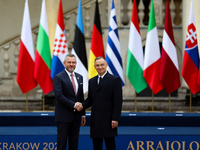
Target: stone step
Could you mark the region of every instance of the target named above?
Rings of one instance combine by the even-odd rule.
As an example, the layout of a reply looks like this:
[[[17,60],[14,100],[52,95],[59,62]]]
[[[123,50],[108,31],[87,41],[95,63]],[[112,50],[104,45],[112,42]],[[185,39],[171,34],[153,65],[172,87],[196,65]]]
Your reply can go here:
[[[190,106],[185,99],[178,98],[172,97],[170,103],[169,102],[169,98],[165,97],[155,97],[153,102],[151,97],[138,97],[136,102],[135,104],[135,100],[132,96],[132,98],[124,98],[123,102],[122,111],[127,111],[132,112],[136,111],[140,112],[145,111],[152,111],[152,106],[154,107],[153,111],[164,112],[169,112],[169,108],[170,106],[171,112],[181,111],[185,112],[189,112],[190,110]],[[25,111],[26,109],[26,98],[24,97],[15,97],[17,98],[9,97],[1,97],[0,100],[0,110],[16,110]],[[42,99],[30,98],[28,98],[28,110],[31,111],[39,111],[43,110],[43,103]],[[45,110],[54,111],[55,109],[55,101],[50,101],[46,100],[45,105]],[[200,111],[200,105],[194,105],[194,103],[191,107],[192,112],[196,112]],[[91,109],[87,109],[88,112]]]

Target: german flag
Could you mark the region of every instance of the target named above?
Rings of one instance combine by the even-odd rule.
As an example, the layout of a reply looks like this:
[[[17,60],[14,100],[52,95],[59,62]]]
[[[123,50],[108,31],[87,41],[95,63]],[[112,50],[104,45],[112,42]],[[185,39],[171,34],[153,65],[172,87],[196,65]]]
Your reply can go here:
[[[90,53],[89,60],[88,75],[89,79],[97,75],[98,74],[94,67],[94,62],[95,58],[100,56],[105,58],[103,42],[102,35],[100,19],[99,12],[98,0],[96,0],[96,8],[95,12],[93,28],[92,37]]]

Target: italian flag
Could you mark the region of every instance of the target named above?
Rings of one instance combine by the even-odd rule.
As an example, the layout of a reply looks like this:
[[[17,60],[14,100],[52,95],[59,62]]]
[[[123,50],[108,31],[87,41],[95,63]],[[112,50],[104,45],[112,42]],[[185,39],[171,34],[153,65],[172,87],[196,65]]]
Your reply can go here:
[[[51,57],[49,41],[48,29],[46,12],[45,1],[46,0],[43,0],[42,5],[40,21],[38,35],[36,50],[35,68],[34,72],[34,76],[36,80],[45,94],[47,94],[51,91],[53,90],[53,82],[50,76],[51,61]]]
[[[148,31],[146,40],[145,55],[144,66],[144,70],[143,75],[154,94],[156,94],[163,89],[163,87],[159,78],[160,72],[161,59],[160,52],[158,36],[156,24],[154,9],[153,0],[151,0],[151,5],[149,22]]]
[[[147,84],[143,76],[143,70],[144,64],[143,51],[141,38],[139,26],[137,10],[136,0],[134,0],[132,13],[132,17],[130,26],[129,43],[128,47],[127,64],[126,75],[135,89],[137,93],[141,92],[143,90],[147,87]]]

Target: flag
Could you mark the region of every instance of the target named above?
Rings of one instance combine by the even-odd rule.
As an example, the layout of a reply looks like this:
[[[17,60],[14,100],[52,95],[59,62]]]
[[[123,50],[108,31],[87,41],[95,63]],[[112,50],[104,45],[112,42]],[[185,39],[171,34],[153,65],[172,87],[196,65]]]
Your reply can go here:
[[[28,0],[26,0],[25,3],[25,7],[24,11],[22,27],[20,44],[19,57],[18,61],[17,78],[16,77],[17,82],[23,93],[26,93],[38,85],[35,79],[34,78],[34,73],[35,59],[34,48],[33,44],[31,28],[30,17],[29,13]]]
[[[147,87],[147,85],[146,81],[143,76],[144,60],[142,44],[140,32],[138,17],[137,10],[136,0],[134,0],[133,5],[132,13],[132,17],[130,25],[129,43],[128,48],[127,60],[127,64],[126,75],[135,89],[137,93],[141,92],[143,90]]]
[[[144,70],[143,75],[146,81],[150,87],[154,94],[156,94],[163,89],[163,87],[159,78],[160,72],[160,66],[161,60],[159,44],[158,35],[157,31],[155,15],[154,10],[153,0],[151,0],[150,19],[149,17],[148,31],[146,40],[145,53],[144,66]]]
[[[173,30],[171,20],[169,5],[169,0],[167,2],[165,20],[165,25],[164,29],[162,46],[161,61],[160,79],[162,84],[168,93],[169,94],[176,90],[180,87],[180,82],[179,71],[177,55],[175,45],[173,33]]]
[[[88,75],[89,79],[97,75],[98,74],[95,68],[94,67],[94,62],[95,58],[100,56],[105,58],[104,49],[103,41],[102,37],[102,33],[100,20],[99,11],[98,0],[96,0],[96,6],[94,20],[92,36],[91,46],[89,60]]]
[[[85,94],[88,90],[88,79],[87,62],[86,52],[85,43],[84,31],[82,15],[81,0],[79,0],[78,11],[76,23],[76,27],[75,34],[74,42],[72,52],[76,57],[77,65],[75,71],[76,72],[77,72],[83,76],[83,86],[84,92]]]
[[[48,32],[47,18],[46,13],[45,0],[43,0],[42,4],[40,21],[38,34],[36,50],[35,68],[34,72],[34,76],[36,80],[45,94],[47,94],[51,91],[53,90],[53,82],[50,76],[51,62],[51,57],[49,41]]]
[[[112,5],[110,15],[110,20],[109,27],[108,38],[106,54],[106,61],[108,65],[107,70],[112,74],[117,76],[121,78],[121,83],[123,87],[125,83],[124,78],[123,68],[121,55],[120,44],[118,32],[117,22],[116,17],[116,13],[114,4],[114,0],[112,0]]]
[[[55,39],[54,41],[53,54],[51,68],[51,78],[54,79],[54,76],[58,73],[64,70],[64,64],[63,64],[65,56],[68,54],[67,40],[65,34],[65,29],[63,15],[62,4],[62,0],[60,0],[58,14],[58,18],[56,28]]]
[[[194,11],[193,0],[191,1],[190,10],[189,21],[187,30],[186,41],[185,49],[184,54],[183,60],[182,75],[184,79],[188,85],[192,93],[194,94],[200,91],[200,86],[198,85],[199,63],[199,55],[198,50],[197,37],[195,21]]]

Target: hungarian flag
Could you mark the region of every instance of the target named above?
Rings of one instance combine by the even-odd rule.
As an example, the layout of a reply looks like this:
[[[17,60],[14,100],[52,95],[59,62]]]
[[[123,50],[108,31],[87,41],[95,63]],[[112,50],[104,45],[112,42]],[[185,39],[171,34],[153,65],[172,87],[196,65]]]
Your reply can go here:
[[[38,35],[36,50],[36,56],[35,65],[34,76],[36,80],[45,94],[47,94],[51,91],[53,90],[53,81],[50,76],[51,62],[51,56],[49,43],[47,19],[46,13],[45,0],[43,0],[42,5],[40,21]]]
[[[24,13],[22,27],[20,44],[19,57],[18,63],[17,78],[16,77],[17,82],[23,93],[26,93],[38,85],[35,79],[34,78],[34,73],[35,59],[34,48],[33,44],[31,28],[30,17],[29,13],[28,0],[26,0],[25,3]]]
[[[162,84],[168,93],[169,94],[176,90],[180,87],[180,82],[179,71],[177,55],[175,45],[173,33],[173,30],[171,20],[169,5],[169,0],[167,2],[165,20],[165,26],[163,36],[162,49],[161,58],[161,62],[160,79],[162,83]]]
[[[83,76],[83,85],[84,93],[88,91],[88,78],[87,63],[86,50],[85,43],[84,30],[82,16],[81,0],[79,0],[78,11],[76,23],[76,27],[75,34],[74,42],[72,52],[76,57],[77,64],[76,67],[75,71]]]
[[[68,54],[67,40],[65,34],[65,29],[63,15],[62,4],[62,0],[60,0],[58,14],[58,18],[56,28],[55,38],[54,42],[53,53],[51,69],[51,78],[54,79],[54,76],[65,69],[64,64],[63,64],[65,56]]]
[[[151,0],[150,18],[149,19],[148,31],[146,40],[145,55],[144,66],[144,70],[143,75],[154,94],[156,94],[163,89],[163,87],[159,78],[160,72],[160,66],[161,60],[159,44],[157,29],[156,24],[154,9],[153,0]]]
[[[147,87],[147,85],[146,81],[143,76],[144,60],[142,44],[141,38],[139,25],[138,18],[137,9],[136,0],[134,0],[133,5],[132,13],[132,17],[130,25],[129,43],[128,48],[127,62],[127,66],[126,75],[135,89],[137,93],[141,92],[143,90]]]
[[[91,47],[90,51],[89,62],[88,75],[89,79],[97,75],[98,74],[95,68],[94,67],[94,62],[95,58],[101,56],[101,57],[105,57],[104,50],[102,35],[101,25],[100,20],[99,11],[98,0],[96,0],[96,6],[94,20],[92,36]]]
[[[186,42],[184,54],[183,60],[182,75],[184,79],[188,85],[192,93],[194,94],[200,91],[200,87],[198,83],[199,77],[198,78],[199,72],[199,56],[197,40],[197,35],[195,21],[194,10],[193,1],[191,1],[190,10],[189,22],[188,25],[186,38]]]

